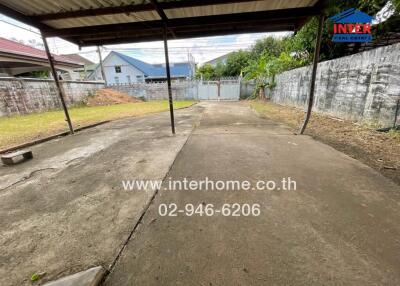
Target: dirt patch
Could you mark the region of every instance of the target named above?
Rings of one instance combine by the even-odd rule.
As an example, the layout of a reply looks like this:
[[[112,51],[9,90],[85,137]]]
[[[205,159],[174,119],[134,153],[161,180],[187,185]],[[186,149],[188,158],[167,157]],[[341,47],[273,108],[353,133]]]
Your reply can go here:
[[[321,141],[375,169],[385,176],[391,179],[400,185],[400,131],[393,131],[386,133],[378,132],[373,127],[350,121],[332,117],[331,116],[313,113],[309,124],[305,134],[309,135],[317,140]],[[252,102],[251,106],[261,115],[277,121],[281,121],[290,126],[297,132],[304,119],[305,113],[303,110],[297,108],[275,104],[270,102]]]
[[[136,98],[125,93],[124,93],[110,89],[99,89],[94,96],[89,97],[87,102],[87,106],[98,106],[109,105],[126,103],[137,102],[142,102],[142,100]]]

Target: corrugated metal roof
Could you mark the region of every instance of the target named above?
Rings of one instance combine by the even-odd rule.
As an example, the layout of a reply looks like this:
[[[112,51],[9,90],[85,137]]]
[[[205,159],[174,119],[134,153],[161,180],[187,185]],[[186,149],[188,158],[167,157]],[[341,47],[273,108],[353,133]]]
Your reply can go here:
[[[52,27],[59,29],[64,28],[68,28],[84,26],[101,25],[114,24],[127,23],[148,21],[159,20],[161,19],[156,11],[151,11],[147,12],[136,12],[128,15],[124,13],[125,14],[104,15],[98,16],[92,17],[94,16],[74,18],[69,19],[57,20],[44,21],[44,23]]]
[[[22,13],[29,16],[47,14],[54,14],[67,11],[77,11],[81,10],[101,8],[106,7],[115,7],[127,5],[127,1],[121,0],[74,0],[63,1],[45,0],[15,0],[13,1],[0,1],[1,3]],[[148,1],[138,0],[131,0],[128,4],[141,4]]]
[[[175,18],[194,17],[199,16],[218,15],[238,13],[263,11],[293,8],[306,7],[314,4],[316,0],[285,1],[279,0],[265,0],[263,1],[257,1],[241,3],[231,3],[225,4],[186,8],[166,10],[166,14],[168,18]]]
[[[287,0],[256,0],[256,1],[240,3],[232,3],[185,8],[173,9],[165,10],[167,17],[172,19],[179,18],[237,13],[262,11],[313,6],[317,0],[301,0],[297,1]],[[34,16],[71,11],[76,11],[108,7],[117,7],[126,5],[126,1],[116,0],[95,0],[97,1],[81,0],[58,1],[50,0],[24,0],[12,1],[0,0],[1,3],[26,15],[30,16]],[[111,15],[95,15],[84,17],[45,21],[43,23],[58,29],[85,26],[125,23],[159,20],[161,20],[156,11],[145,11],[147,12],[122,13]],[[139,4],[148,3],[150,1],[138,0],[128,2],[131,4]],[[159,0],[159,3],[172,1],[163,1]],[[185,1],[183,0],[175,0],[174,2]]]
[[[199,0],[176,0],[172,1],[160,0],[134,0],[130,1],[124,0],[71,0],[65,1],[43,0],[0,0],[0,10],[5,14],[40,28],[48,36],[59,36],[83,46],[84,45],[106,44],[132,41],[131,42],[162,39],[164,24],[160,12],[164,12],[168,20],[168,30],[171,35],[177,38],[247,32],[275,31],[296,29],[303,25],[309,17],[318,13],[323,5],[318,5],[326,0]]]

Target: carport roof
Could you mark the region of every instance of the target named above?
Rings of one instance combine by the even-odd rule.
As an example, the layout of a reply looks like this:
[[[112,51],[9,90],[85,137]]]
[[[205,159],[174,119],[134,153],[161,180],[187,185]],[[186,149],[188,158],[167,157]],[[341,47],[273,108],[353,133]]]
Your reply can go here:
[[[46,37],[58,36],[82,46],[96,45],[159,40],[163,40],[163,28],[166,23],[168,28],[169,38],[184,38],[254,32],[291,31],[298,30],[310,17],[321,13],[325,1],[319,0],[174,0],[136,0],[132,1],[122,0],[68,0],[63,1],[45,0],[0,0],[0,11],[4,14],[40,29]]]

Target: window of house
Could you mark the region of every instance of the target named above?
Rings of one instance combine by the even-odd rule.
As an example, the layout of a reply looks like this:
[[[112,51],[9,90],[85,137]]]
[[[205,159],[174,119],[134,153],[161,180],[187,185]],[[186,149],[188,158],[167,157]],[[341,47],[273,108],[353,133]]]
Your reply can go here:
[[[127,79],[127,81],[130,85],[131,83],[131,77],[132,76],[128,75],[126,77]]]
[[[114,79],[116,84],[119,84],[119,77],[115,77]]]
[[[121,66],[115,66],[115,72],[117,73],[121,73]]]
[[[142,75],[138,75],[136,76],[137,82],[143,82],[143,76]]]

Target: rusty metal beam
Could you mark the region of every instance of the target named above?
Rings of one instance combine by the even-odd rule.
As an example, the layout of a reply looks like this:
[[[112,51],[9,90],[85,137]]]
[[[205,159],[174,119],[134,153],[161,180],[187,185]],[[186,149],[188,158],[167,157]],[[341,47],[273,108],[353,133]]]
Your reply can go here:
[[[48,45],[46,37],[45,38],[42,34],[42,37],[45,49],[47,55],[51,70],[58,92],[59,97],[64,111],[65,117],[69,127],[70,133],[70,134],[74,134],[74,130],[72,124],[69,114],[67,106],[64,99],[64,92],[59,80],[52,56]]]
[[[175,134],[175,127],[174,114],[173,105],[172,90],[171,77],[169,60],[168,45],[167,40],[168,42],[167,29],[165,26],[163,32],[164,40],[164,47],[165,57],[166,67],[167,81],[168,93],[169,103],[170,117],[172,134]]]
[[[292,24],[290,25],[269,25],[267,30],[265,27],[244,27],[242,26],[231,29],[227,27],[216,30],[208,29],[205,34],[204,30],[191,30],[179,31],[175,30],[176,39],[185,39],[208,36],[217,36],[230,35],[244,33],[272,32],[287,31],[293,31],[297,25]],[[80,42],[80,46],[89,46],[106,45],[119,44],[139,42],[154,41],[162,40],[162,31],[158,30],[153,30],[154,34],[136,34],[132,37],[129,38],[124,35],[119,36],[117,32],[113,35],[103,35],[100,39],[96,37],[90,38],[91,37],[86,38]]]
[[[165,22],[169,21],[168,20],[168,17],[166,15],[164,11],[160,6],[158,2],[155,0],[149,0],[152,5],[157,12],[161,19]]]
[[[179,28],[184,29],[191,29],[196,28],[200,29],[207,26],[206,30],[214,26],[221,26],[233,24],[242,25],[246,25],[253,24],[259,26],[264,26],[264,30],[268,30],[268,24],[279,24],[284,25],[296,23],[300,20],[307,17],[319,15],[320,10],[312,7],[306,8],[282,9],[271,11],[250,12],[218,15],[193,17],[187,18],[180,18],[168,19],[168,28],[174,30]],[[153,21],[148,21],[128,23],[91,26],[84,27],[68,28],[47,31],[43,31],[47,37],[52,37],[56,36],[63,37],[82,37],[88,35],[96,35],[100,36],[107,33],[125,32],[126,36],[130,36],[126,32],[136,30],[144,34],[148,30],[157,29],[161,32],[165,23],[163,20],[155,20]]]
[[[311,117],[312,109],[314,101],[315,85],[317,68],[319,60],[320,54],[321,41],[323,32],[325,16],[321,14],[319,17],[319,21],[314,52],[312,70],[312,71],[309,94],[308,104],[306,116],[302,126],[300,130],[300,134],[303,134],[308,124],[310,117]]]
[[[157,1],[158,0],[149,0],[150,2],[153,6],[164,23],[164,29],[167,29],[175,39],[177,38],[174,32],[170,29],[168,29],[168,18],[165,13],[163,9],[162,9]]]

